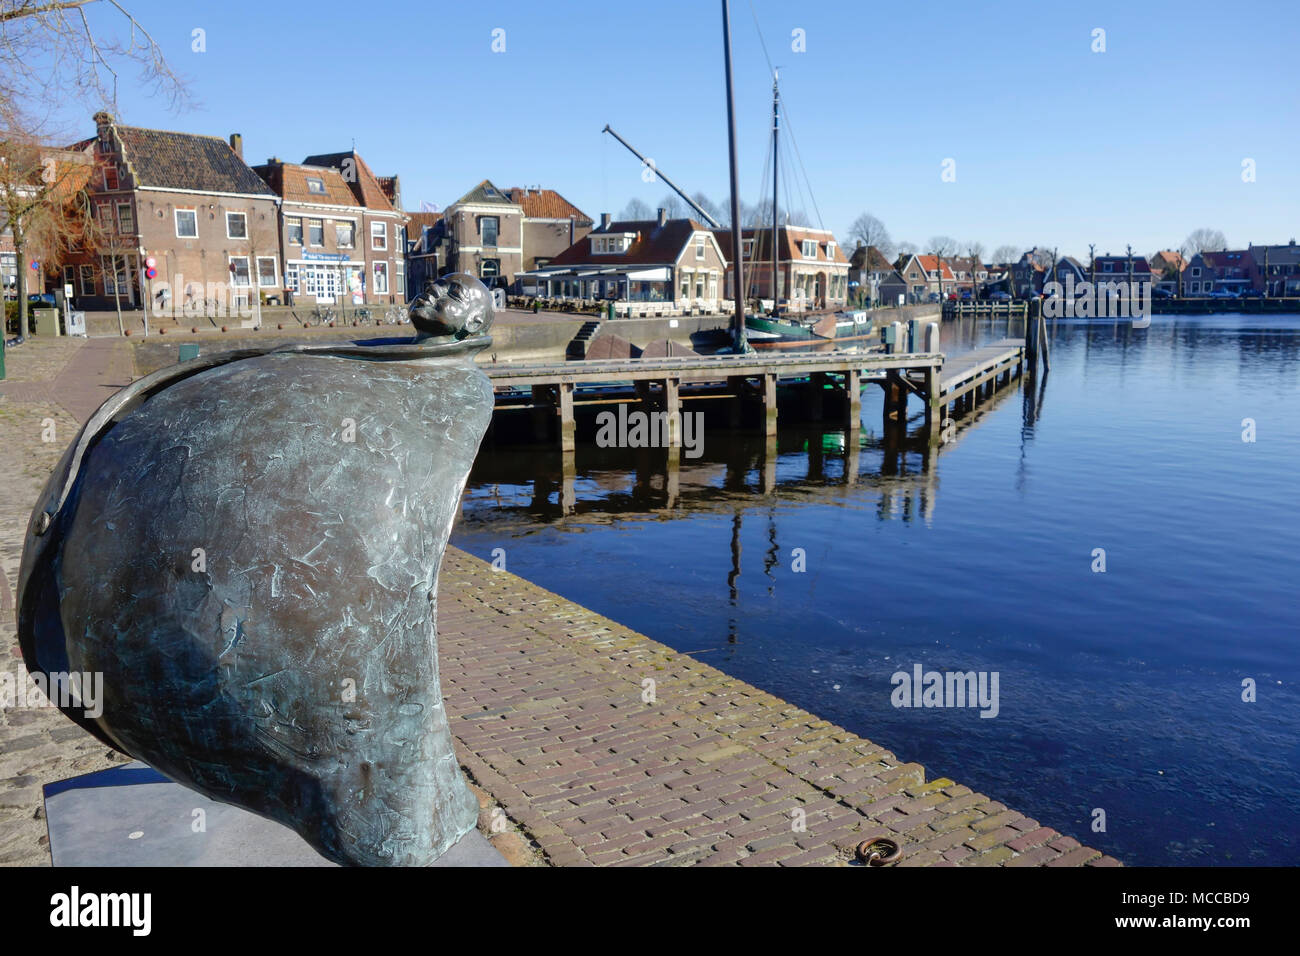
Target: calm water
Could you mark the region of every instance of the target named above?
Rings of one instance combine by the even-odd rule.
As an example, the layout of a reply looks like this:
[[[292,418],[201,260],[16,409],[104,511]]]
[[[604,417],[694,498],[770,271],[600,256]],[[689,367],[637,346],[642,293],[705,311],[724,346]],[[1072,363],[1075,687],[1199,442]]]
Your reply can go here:
[[[940,775],[953,778],[1132,864],[1300,864],[1300,603],[1297,599],[1300,316],[1157,317],[1148,330],[1061,321],[1052,332],[1052,369],[1039,392],[1017,385],[1000,396],[935,454],[882,448],[879,388],[865,392],[860,449],[846,449],[844,432],[823,426],[782,428],[774,470],[764,471],[764,440],[709,431],[702,459],[683,461],[678,494],[670,500],[663,452],[608,451],[580,444],[572,508],[563,507],[558,453],[486,447],[471,478],[471,498],[454,541],[480,557],[505,547],[510,570],[861,734]],[[972,708],[894,708],[890,675],[919,663],[926,670],[999,672],[1000,713],[989,720]],[[943,330],[954,351],[1006,333],[986,322]],[[1094,807],[1106,812],[1106,832],[1092,832]],[[1256,682],[1257,702],[1242,702],[1245,678]],[[791,570],[795,547],[806,552],[806,572]],[[1256,421],[1256,442],[1242,441],[1245,418]],[[1097,548],[1105,549],[1105,573],[1092,571]]]

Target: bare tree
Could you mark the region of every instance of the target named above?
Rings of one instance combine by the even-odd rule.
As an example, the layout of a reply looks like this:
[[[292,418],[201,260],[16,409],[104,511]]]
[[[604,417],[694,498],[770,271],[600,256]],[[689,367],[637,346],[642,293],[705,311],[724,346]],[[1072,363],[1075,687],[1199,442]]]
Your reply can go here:
[[[0,73],[0,125],[7,129],[32,127],[30,116],[74,102],[93,109],[115,108],[120,70],[133,67],[139,70],[139,80],[155,94],[164,96],[174,108],[189,101],[185,85],[167,62],[157,41],[120,0],[0,0],[0,58],[6,65]]]
[[[961,245],[961,247],[966,249],[968,255],[973,259],[983,262],[986,250],[983,244],[977,241],[971,241]]]
[[[919,249],[917,245],[909,241],[903,241],[896,244],[895,249],[896,257],[909,257],[917,253]]]
[[[1023,251],[1020,247],[1011,245],[1001,245],[994,250],[992,254],[992,261],[996,264],[1004,264],[1016,262],[1021,256]]]
[[[885,226],[879,219],[872,215],[864,212],[857,217],[849,227],[849,239],[867,246],[875,246],[887,260],[893,257],[895,250],[894,244]]]
[[[713,202],[704,192],[696,192],[691,197],[694,202],[724,227],[730,227],[730,213],[729,204],[720,204]]]
[[[12,235],[16,256],[16,283],[21,333],[26,334],[28,321],[27,266],[29,258],[46,267],[56,267],[80,236],[85,218],[84,188],[89,169],[89,157],[76,153],[44,147],[33,137],[10,130],[0,132],[0,228]]]
[[[1203,227],[1196,229],[1188,235],[1180,248],[1181,253],[1188,259],[1200,252],[1211,251],[1222,251],[1227,249],[1228,245],[1225,235],[1221,231]]]
[[[670,193],[662,198],[659,202],[659,207],[665,209],[667,218],[672,219],[678,219],[683,217],[685,206],[676,194]]]
[[[627,204],[619,215],[619,219],[626,221],[630,221],[647,220],[653,217],[654,213],[647,204],[638,198],[633,198]]]

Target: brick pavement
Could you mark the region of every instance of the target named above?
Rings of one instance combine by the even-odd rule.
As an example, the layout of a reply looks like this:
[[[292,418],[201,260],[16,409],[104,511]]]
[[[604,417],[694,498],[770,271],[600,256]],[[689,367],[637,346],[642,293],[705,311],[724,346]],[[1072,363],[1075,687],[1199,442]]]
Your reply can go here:
[[[440,661],[446,702],[463,765],[557,865],[831,864],[847,862],[858,842],[880,835],[898,840],[905,851],[899,866],[950,865],[1119,865],[1116,861],[947,778],[927,780],[924,767],[903,761],[884,748],[528,582],[450,547],[442,573],[438,600]]]

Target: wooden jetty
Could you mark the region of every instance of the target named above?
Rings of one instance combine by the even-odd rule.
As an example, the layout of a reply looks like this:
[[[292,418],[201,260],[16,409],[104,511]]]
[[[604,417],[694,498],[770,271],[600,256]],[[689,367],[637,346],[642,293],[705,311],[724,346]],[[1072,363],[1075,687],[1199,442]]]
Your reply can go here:
[[[860,428],[862,387],[871,382],[885,389],[884,428],[906,430],[908,398],[916,394],[924,407],[926,431],[931,443],[937,443],[954,402],[962,412],[1024,371],[1028,350],[1026,342],[1009,339],[952,359],[937,351],[919,352],[867,350],[779,354],[763,353],[482,366],[498,391],[498,411],[528,409],[534,414],[534,438],[545,439],[553,419],[558,416],[561,449],[567,453],[575,448],[575,407],[584,405],[638,403],[648,412],[667,413],[667,427],[677,430],[684,401],[732,399],[732,422],[738,426],[743,403],[758,400],[763,406],[764,435],[777,434],[777,385],[802,383],[812,417],[818,420],[828,387],[841,397],[847,430]],[[625,386],[622,396],[594,388],[612,385]],[[521,389],[529,389],[528,399],[520,400]]]

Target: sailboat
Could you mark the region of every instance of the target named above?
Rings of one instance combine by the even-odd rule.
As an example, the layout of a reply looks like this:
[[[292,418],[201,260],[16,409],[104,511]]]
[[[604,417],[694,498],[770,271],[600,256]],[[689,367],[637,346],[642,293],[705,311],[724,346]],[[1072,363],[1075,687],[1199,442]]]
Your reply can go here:
[[[862,341],[873,337],[873,323],[870,313],[863,310],[844,311],[822,310],[807,312],[782,312],[777,294],[780,274],[780,241],[778,177],[779,173],[780,119],[779,75],[774,68],[773,81],[771,151],[772,157],[772,196],[770,238],[770,272],[773,294],[771,312],[763,312],[760,298],[760,312],[745,312],[746,337],[752,346],[759,349],[776,348],[796,348],[821,345],[835,341]],[[756,228],[754,246],[755,259],[759,254],[762,232]],[[757,293],[757,282],[752,286]]]

